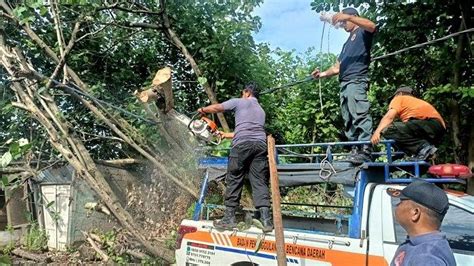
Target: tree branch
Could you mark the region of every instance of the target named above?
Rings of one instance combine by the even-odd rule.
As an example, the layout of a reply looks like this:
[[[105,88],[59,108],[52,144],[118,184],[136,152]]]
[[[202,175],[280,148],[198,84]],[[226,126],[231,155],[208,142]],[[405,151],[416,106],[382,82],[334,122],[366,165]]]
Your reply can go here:
[[[52,80],[56,77],[60,70],[65,65],[66,61],[66,57],[68,54],[72,49],[76,41],[75,41],[80,28],[80,22],[76,22],[69,41],[67,46],[63,53],[60,60],[53,73],[50,77],[48,82],[46,86],[48,88],[50,88],[52,84]]]
[[[161,15],[161,12],[157,12],[151,11],[147,9],[143,9],[139,10],[126,8],[122,6],[120,6],[118,2],[111,5],[97,8],[96,10],[98,11],[111,10],[119,10],[130,13],[142,14],[157,15]],[[139,6],[139,7],[143,8],[143,6]]]

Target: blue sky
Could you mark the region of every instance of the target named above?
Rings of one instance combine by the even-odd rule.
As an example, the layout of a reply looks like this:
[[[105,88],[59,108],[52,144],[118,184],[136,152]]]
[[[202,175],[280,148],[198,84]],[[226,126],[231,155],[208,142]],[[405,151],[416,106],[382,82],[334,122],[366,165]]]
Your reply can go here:
[[[263,42],[269,43],[272,48],[280,47],[284,50],[294,50],[298,53],[303,53],[311,46],[315,47],[318,53],[320,50],[320,46],[323,23],[316,12],[312,10],[310,4],[313,0],[265,0],[253,13],[261,17],[262,27],[260,31],[253,36],[258,43]],[[336,29],[327,25],[326,26],[323,42],[323,52],[327,52],[328,48],[328,40],[327,33],[330,28],[329,45],[329,51],[336,54],[340,53],[343,44],[347,38],[348,34],[342,29]]]

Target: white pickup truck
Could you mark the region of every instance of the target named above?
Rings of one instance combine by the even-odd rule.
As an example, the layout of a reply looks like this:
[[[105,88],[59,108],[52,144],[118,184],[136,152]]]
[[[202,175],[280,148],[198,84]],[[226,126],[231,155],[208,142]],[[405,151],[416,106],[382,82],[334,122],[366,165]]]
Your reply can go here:
[[[387,163],[368,163],[359,169],[347,194],[353,198],[353,206],[349,207],[350,214],[328,215],[315,212],[305,214],[290,212],[282,212],[287,265],[389,265],[399,244],[405,240],[407,234],[394,219],[394,210],[397,199],[393,199],[385,192],[389,188],[402,188],[413,179],[400,177],[396,178],[391,177],[391,169],[412,168],[414,175],[419,175],[427,164],[423,162],[392,162],[390,157]],[[273,232],[264,235],[260,229],[253,227],[240,231],[219,231],[213,227],[212,221],[206,219],[214,206],[206,206],[204,202],[207,180],[205,180],[200,199],[196,207],[196,215],[194,220],[184,220],[179,228],[176,255],[176,265],[232,265],[236,266],[257,265],[277,265],[276,256],[275,236]],[[458,265],[474,266],[474,197],[457,191],[446,190],[451,205],[440,229],[446,234]],[[301,165],[290,168],[300,170],[288,172],[284,163],[278,165],[280,180],[290,175],[292,180],[317,172],[319,164]],[[461,183],[465,181],[453,178],[425,178],[428,182],[443,183]],[[203,209],[207,209],[207,215],[204,215]],[[333,163],[337,173],[338,166]],[[320,209],[328,206],[319,206]]]

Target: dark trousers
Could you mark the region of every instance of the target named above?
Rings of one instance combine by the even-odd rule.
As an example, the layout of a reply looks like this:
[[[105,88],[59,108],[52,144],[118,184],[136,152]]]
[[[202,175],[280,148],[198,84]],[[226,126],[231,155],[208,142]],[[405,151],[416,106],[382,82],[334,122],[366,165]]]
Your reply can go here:
[[[228,170],[226,181],[225,205],[229,207],[237,207],[240,202],[245,175],[247,174],[252,188],[253,201],[256,208],[263,207],[270,207],[269,180],[269,173],[267,153],[267,147],[266,143],[259,141],[248,141],[238,144],[231,149],[229,157]]]
[[[422,147],[429,144],[436,145],[440,143],[446,130],[438,120],[434,119],[418,120],[420,119],[412,119],[406,122],[394,122],[382,131],[382,134],[385,139],[391,139],[395,140],[395,145],[404,152],[409,155],[416,155]]]
[[[350,141],[356,141],[369,140],[372,134],[372,118],[370,114],[370,103],[367,96],[368,82],[366,79],[359,79],[348,81],[341,83],[340,98],[340,102],[341,112],[344,123],[346,137]]]

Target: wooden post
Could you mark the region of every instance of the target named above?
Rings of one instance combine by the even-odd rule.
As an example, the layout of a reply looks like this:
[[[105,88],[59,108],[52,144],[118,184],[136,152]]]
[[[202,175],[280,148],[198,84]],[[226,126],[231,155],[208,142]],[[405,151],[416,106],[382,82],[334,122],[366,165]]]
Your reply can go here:
[[[284,236],[283,226],[281,212],[281,204],[279,186],[279,182],[276,164],[275,147],[275,140],[270,134],[267,139],[268,147],[268,155],[270,175],[270,182],[272,197],[273,218],[274,222],[275,238],[276,247],[277,259],[278,266],[285,266],[287,265]]]

